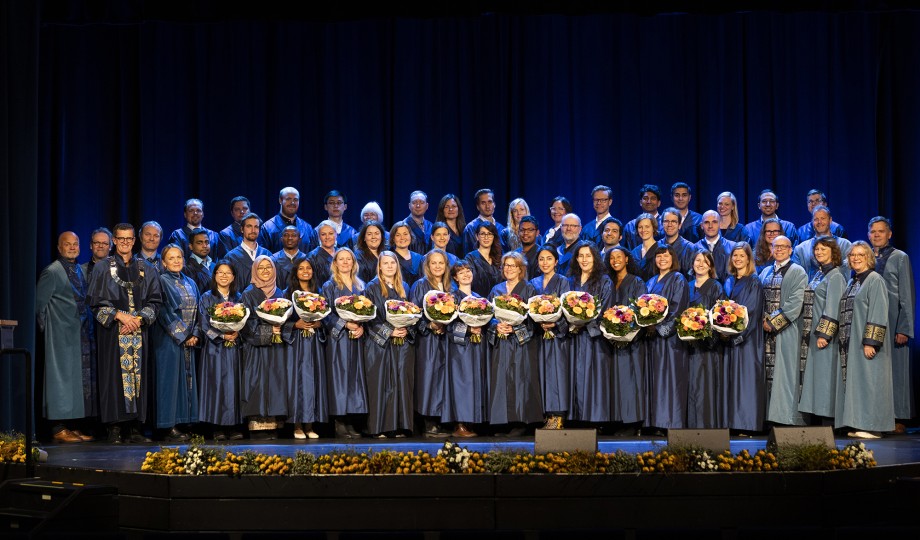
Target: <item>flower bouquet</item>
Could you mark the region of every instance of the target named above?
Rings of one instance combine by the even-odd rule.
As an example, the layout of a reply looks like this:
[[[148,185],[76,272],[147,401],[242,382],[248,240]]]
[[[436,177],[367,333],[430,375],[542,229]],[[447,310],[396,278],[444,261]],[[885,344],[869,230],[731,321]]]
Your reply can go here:
[[[249,317],[250,313],[249,309],[242,303],[227,302],[221,302],[210,307],[208,311],[209,313],[209,322],[212,327],[224,333],[232,333],[240,331],[244,326]],[[224,347],[235,347],[235,341],[224,340]]]
[[[424,306],[424,313],[426,318],[433,322],[445,325],[451,322],[458,316],[457,305],[454,296],[450,293],[434,290],[425,294],[423,302]],[[444,331],[439,329],[436,333],[440,334]]]
[[[554,295],[544,295],[532,296],[528,301],[528,314],[533,321],[537,323],[555,323],[562,317],[562,308],[560,299]],[[556,335],[550,330],[544,330],[543,339],[553,339]]]
[[[306,322],[313,322],[321,320],[327,316],[331,310],[324,296],[314,293],[297,290],[292,294],[292,298],[294,305],[294,309],[300,319]],[[302,337],[312,337],[315,332],[313,329],[302,329]]]
[[[602,314],[600,322],[600,330],[603,336],[609,340],[624,344],[632,341],[639,332],[634,311],[629,306],[621,305],[616,305],[608,309]]]
[[[395,328],[404,328],[412,325],[422,317],[422,313],[420,308],[411,302],[400,300],[385,300],[385,315],[387,322]],[[405,338],[401,337],[392,337],[393,345],[400,346],[404,344]]]
[[[711,324],[713,330],[724,335],[735,335],[740,333],[746,329],[749,323],[749,318],[747,308],[731,300],[719,300],[709,312],[709,317]]]
[[[273,326],[280,326],[286,322],[292,311],[293,305],[291,301],[284,298],[269,298],[260,303],[256,309],[256,313],[259,318]],[[282,343],[280,334],[273,333],[271,343]]]
[[[570,324],[570,329],[573,333],[577,333],[581,327],[585,326],[599,315],[596,298],[592,295],[586,292],[580,291],[570,291],[562,295],[561,300],[564,315]]]
[[[493,300],[495,318],[500,322],[515,326],[520,324],[527,318],[527,306],[521,297],[514,293],[496,296]],[[507,339],[507,335],[501,334],[497,336],[502,339]]]
[[[677,327],[677,335],[680,340],[685,341],[693,341],[707,339],[712,336],[712,330],[707,311],[701,306],[687,308],[679,317]]]
[[[667,316],[669,308],[668,301],[666,298],[656,294],[643,294],[632,302],[632,308],[636,316],[636,321],[639,326],[644,327],[651,326],[660,323]]]
[[[490,322],[493,317],[494,311],[492,304],[484,298],[470,295],[462,299],[458,308],[458,316],[463,323],[470,327],[478,328],[484,326]],[[470,337],[470,343],[481,343],[481,334],[472,334]]]
[[[372,320],[376,317],[376,307],[370,299],[362,295],[347,295],[335,299],[334,303],[337,315],[344,320],[348,322],[362,323]],[[353,332],[349,330],[349,339],[357,339]]]

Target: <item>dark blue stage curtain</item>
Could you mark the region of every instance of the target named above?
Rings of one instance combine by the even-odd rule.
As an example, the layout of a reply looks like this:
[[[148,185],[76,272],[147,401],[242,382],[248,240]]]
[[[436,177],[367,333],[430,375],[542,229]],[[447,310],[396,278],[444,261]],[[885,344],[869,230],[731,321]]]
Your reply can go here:
[[[408,193],[417,188],[429,192],[433,220],[437,200],[446,192],[460,193],[467,218],[476,216],[472,195],[477,188],[493,187],[502,222],[510,199],[525,196],[534,214],[546,225],[550,198],[565,194],[584,218],[592,216],[590,189],[598,183],[614,187],[613,213],[626,221],[639,213],[639,186],[656,182],[665,192],[664,209],[671,183],[682,180],[692,186],[694,210],[714,209],[716,194],[727,189],[738,195],[742,222],[757,218],[756,199],[762,188],[773,188],[781,198],[780,216],[799,225],[808,219],[804,194],[812,187],[826,191],[835,220],[845,225],[851,239],[865,238],[867,219],[880,213],[895,218],[895,244],[920,256],[920,233],[911,232],[908,191],[920,174],[920,45],[920,13],[905,11],[683,14],[509,15],[427,18],[389,17],[347,20],[188,20],[68,16],[43,19],[38,32],[37,126],[37,199],[17,201],[38,213],[35,230],[6,231],[5,250],[38,245],[37,269],[52,261],[57,232],[76,230],[89,257],[89,232],[97,226],[157,219],[168,232],[182,225],[182,201],[197,196],[205,202],[205,225],[216,230],[228,225],[228,200],[244,194],[264,219],[275,215],[278,189],[291,184],[301,190],[303,217],[314,224],[322,218],[322,194],[336,187],[350,197],[346,220],[357,225],[360,209],[369,199],[381,202],[388,224],[407,215]],[[3,262],[4,285],[28,289],[34,284],[35,271],[21,272],[8,255]],[[32,321],[29,306],[9,305],[5,296],[0,316]]]

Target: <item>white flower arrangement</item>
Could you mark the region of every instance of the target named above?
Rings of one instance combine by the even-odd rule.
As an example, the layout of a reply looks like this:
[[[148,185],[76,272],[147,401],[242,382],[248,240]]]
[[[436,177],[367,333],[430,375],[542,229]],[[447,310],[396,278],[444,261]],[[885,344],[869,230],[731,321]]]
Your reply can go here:
[[[854,468],[866,468],[876,466],[876,463],[873,451],[867,448],[864,442],[855,442],[855,441],[848,444],[843,448],[842,453],[851,460]]]
[[[452,473],[460,473],[467,469],[469,465],[469,461],[471,454],[468,449],[450,441],[446,441],[441,449],[437,450],[437,456],[445,458],[448,467]]]

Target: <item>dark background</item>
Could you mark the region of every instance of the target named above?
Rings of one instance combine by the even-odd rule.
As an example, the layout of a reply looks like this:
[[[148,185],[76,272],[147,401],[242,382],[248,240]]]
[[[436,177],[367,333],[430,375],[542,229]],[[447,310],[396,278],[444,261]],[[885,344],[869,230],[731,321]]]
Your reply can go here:
[[[768,187],[780,196],[779,216],[800,225],[808,219],[804,195],[811,187],[826,191],[835,220],[846,227],[850,240],[864,239],[868,219],[881,213],[894,219],[896,247],[920,254],[920,234],[912,229],[912,191],[920,171],[920,14],[910,2],[807,2],[785,3],[742,2],[718,11],[706,2],[440,2],[423,9],[392,5],[367,8],[349,0],[324,7],[261,2],[25,1],[0,2],[0,128],[2,224],[0,251],[0,318],[18,320],[16,346],[34,348],[34,284],[41,269],[56,257],[56,237],[63,229],[77,231],[82,243],[81,262],[90,258],[89,234],[95,227],[156,219],[168,233],[183,224],[183,200],[195,196],[205,201],[205,226],[218,231],[229,223],[229,199],[244,194],[265,220],[278,212],[277,192],[288,184],[301,190],[301,216],[313,225],[323,217],[321,195],[336,187],[349,197],[345,220],[355,226],[366,201],[379,200],[388,224],[407,215],[408,193],[417,188],[428,192],[433,220],[438,199],[448,191],[460,195],[468,221],[476,215],[472,192],[482,187],[494,188],[499,221],[505,221],[508,201],[522,195],[543,225],[548,223],[551,197],[566,195],[584,219],[592,215],[590,188],[599,183],[614,187],[612,213],[625,221],[639,213],[639,186],[650,181],[662,187],[664,209],[672,182],[685,181],[693,188],[693,210],[714,209],[716,194],[728,189],[737,195],[742,223],[758,218],[757,194]],[[22,374],[6,356],[0,364],[0,429],[22,428]]]

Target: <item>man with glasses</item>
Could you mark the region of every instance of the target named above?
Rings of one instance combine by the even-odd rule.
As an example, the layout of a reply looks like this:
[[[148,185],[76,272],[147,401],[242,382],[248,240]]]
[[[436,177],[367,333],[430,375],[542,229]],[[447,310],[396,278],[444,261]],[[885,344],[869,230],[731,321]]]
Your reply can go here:
[[[205,228],[201,225],[203,220],[203,203],[200,199],[192,198],[185,201],[184,216],[186,223],[182,228],[174,230],[171,234],[167,243],[178,245],[183,251],[184,256],[187,260],[192,252],[190,245],[191,240],[190,236],[193,231],[202,230],[206,232],[210,245],[209,252],[216,252],[219,241],[218,233]]]
[[[673,207],[669,207],[661,214],[661,222],[664,235],[662,239],[658,242],[660,246],[669,247],[677,258],[680,267],[679,271],[686,274],[692,270],[693,261],[695,257],[695,249],[693,244],[686,239],[680,236],[681,226],[681,215],[678,209]]]
[[[100,227],[93,231],[91,235],[91,259],[87,262],[81,265],[82,272],[88,282],[91,278],[93,269],[96,263],[105,259],[109,256],[113,246],[112,235],[111,231],[105,227]]]
[[[284,187],[279,194],[279,213],[274,217],[263,223],[259,238],[259,244],[272,253],[282,250],[283,246],[282,236],[287,227],[292,226],[298,230],[300,241],[298,249],[305,253],[309,252],[318,245],[318,237],[312,226],[304,220],[297,216],[300,200],[299,191],[293,187]]]
[[[411,239],[409,247],[410,251],[423,255],[429,251],[429,240],[432,230],[432,222],[426,219],[425,215],[429,206],[427,199],[427,195],[424,191],[417,190],[410,194],[409,206],[410,214],[403,220],[407,225],[411,234]]]
[[[808,213],[813,216],[815,209],[819,206],[828,207],[826,193],[816,189],[811,189],[806,196],[806,202]],[[797,234],[799,242],[807,240],[815,236],[815,231],[813,227],[812,221],[809,221],[797,229]],[[846,234],[843,226],[835,222],[831,222],[830,227],[830,234],[839,238],[846,238]]]
[[[813,236],[799,243],[793,251],[792,261],[804,267],[810,281],[814,276],[820,266],[813,254],[814,243],[818,238],[831,237],[835,239],[845,260],[851,248],[851,242],[844,238],[835,237],[831,232],[832,217],[828,208],[824,206],[817,206],[813,212],[812,226]]]
[[[584,224],[581,238],[590,242],[596,245],[600,245],[602,241],[601,236],[602,231],[601,224],[609,217],[611,217],[609,210],[612,203],[612,189],[604,185],[597,185],[593,189],[591,194],[593,207],[596,214],[595,220]]]
[[[141,427],[152,407],[151,382],[155,373],[149,355],[148,328],[155,323],[162,301],[159,275],[150,265],[131,255],[135,240],[135,228],[126,222],[114,226],[115,254],[95,265],[86,300],[92,309],[96,319],[97,365],[100,419],[108,426],[108,442],[115,444],[121,443],[123,433],[127,430],[127,442],[144,443],[152,442],[141,431]]]
[[[778,196],[772,190],[766,189],[760,193],[758,207],[761,213],[760,218],[745,225],[744,231],[754,243],[759,238],[760,230],[764,221],[770,218],[774,218],[779,219],[782,227],[783,233],[794,245],[798,243],[798,237],[795,226],[791,222],[780,219],[777,213],[779,206]]]
[[[582,226],[580,218],[575,213],[570,213],[563,217],[561,228],[562,232],[563,242],[556,248],[558,256],[557,272],[561,275],[567,276],[569,273],[570,262],[581,235]]]
[[[345,246],[352,245],[357,239],[357,231],[351,226],[344,222],[343,216],[347,208],[347,199],[345,195],[337,190],[331,190],[324,196],[324,208],[327,213],[327,220],[331,222],[335,229],[336,233],[336,246]]]
[[[761,323],[765,333],[765,349],[764,354],[768,400],[766,420],[783,425],[806,425],[798,406],[805,366],[800,362],[800,352],[802,324],[802,313],[807,277],[803,268],[791,261],[792,243],[789,238],[779,235],[772,241],[772,252],[774,263],[763,270],[760,275],[764,296],[764,319]],[[756,320],[749,324],[757,324]]]
[[[532,279],[541,274],[537,264],[537,258],[539,247],[536,241],[540,233],[538,221],[535,217],[529,215],[521,218],[518,228],[518,233],[522,246],[514,251],[522,254],[527,263],[528,280]]]
[[[661,238],[662,234],[660,226],[660,217],[658,213],[658,208],[660,207],[661,193],[658,185],[647,184],[640,187],[640,206],[643,210],[639,215],[647,213],[651,215],[655,218],[658,226],[653,237],[657,240]],[[636,229],[638,218],[634,218],[624,226],[622,244],[630,250],[634,249],[642,243],[640,238]]]

